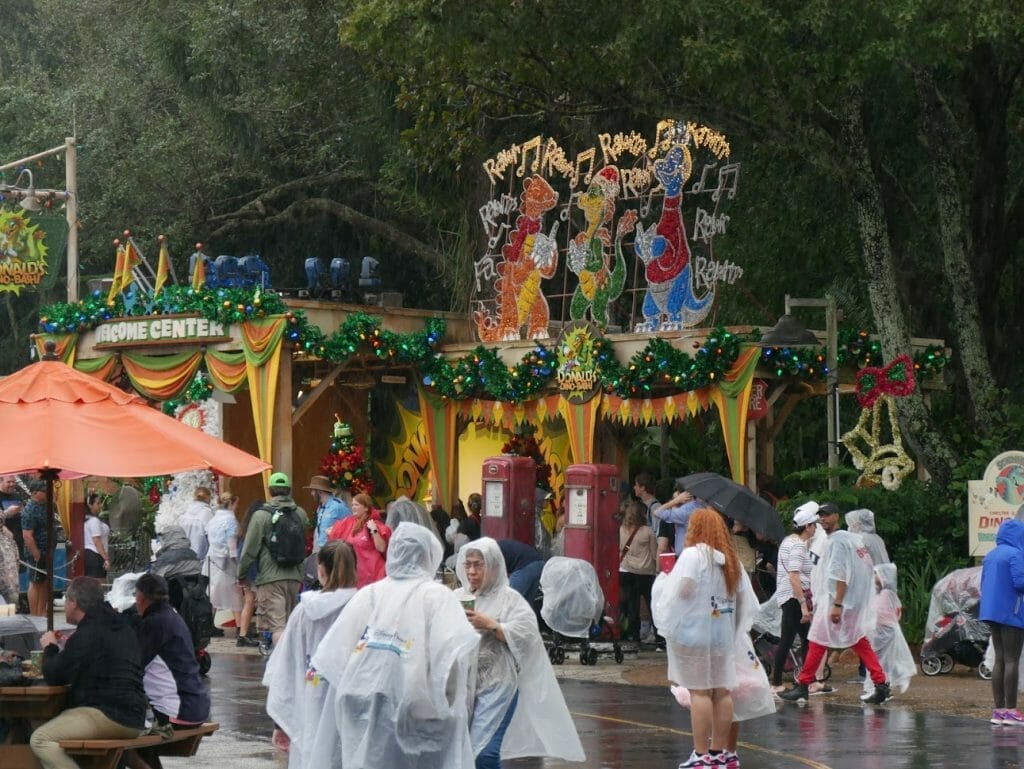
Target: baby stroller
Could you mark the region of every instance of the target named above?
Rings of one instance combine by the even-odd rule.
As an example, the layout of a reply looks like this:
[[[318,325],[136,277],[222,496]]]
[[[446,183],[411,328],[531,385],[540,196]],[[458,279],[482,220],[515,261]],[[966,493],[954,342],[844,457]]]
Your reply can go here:
[[[578,649],[580,664],[595,665],[600,654],[612,654],[617,663],[623,663],[624,655],[616,630],[604,615],[605,599],[593,566],[580,558],[552,557],[545,564],[541,577],[540,586],[543,597],[541,616],[550,633],[550,640],[545,639],[551,664],[563,664],[567,651]]]
[[[930,676],[949,673],[957,663],[977,669],[980,677],[986,679],[991,678],[991,672],[983,663],[986,646],[991,635],[987,625],[979,620],[981,566],[956,570],[940,579],[932,589],[924,639],[921,649],[921,669],[924,674]]]
[[[781,634],[781,610],[773,594],[761,605],[751,628],[751,640],[755,651],[768,677],[771,678]],[[792,674],[794,681],[802,666],[804,651],[801,647],[801,639],[797,635],[785,660],[783,672]],[[830,665],[826,662],[823,668],[821,680],[825,681],[830,679],[832,673]]]

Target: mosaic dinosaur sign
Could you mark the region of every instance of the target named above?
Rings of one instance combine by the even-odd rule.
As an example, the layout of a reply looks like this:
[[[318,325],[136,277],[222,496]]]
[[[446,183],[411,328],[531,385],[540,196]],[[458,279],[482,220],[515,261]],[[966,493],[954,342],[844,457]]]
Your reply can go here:
[[[724,211],[737,194],[740,165],[732,160],[728,139],[710,127],[667,119],[659,123],[650,138],[636,132],[598,135],[593,145],[574,154],[563,149],[555,139],[538,136],[505,149],[481,164],[493,190],[491,198],[479,209],[486,249],[475,263],[473,315],[480,340],[486,342],[548,338],[551,322],[590,321],[603,331],[613,324],[637,332],[671,331],[698,325],[710,314],[719,285],[733,283],[743,275],[742,267],[715,256],[714,241],[727,233],[731,219]]]

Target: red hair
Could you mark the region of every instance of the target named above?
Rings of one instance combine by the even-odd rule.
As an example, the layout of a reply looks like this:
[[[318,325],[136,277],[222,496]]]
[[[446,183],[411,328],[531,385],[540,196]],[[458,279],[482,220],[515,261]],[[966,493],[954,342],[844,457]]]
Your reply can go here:
[[[693,512],[688,523],[685,543],[686,547],[703,544],[721,552],[725,556],[724,573],[728,595],[735,595],[741,576],[742,567],[732,545],[731,536],[721,515],[715,510],[708,508],[702,508]]]

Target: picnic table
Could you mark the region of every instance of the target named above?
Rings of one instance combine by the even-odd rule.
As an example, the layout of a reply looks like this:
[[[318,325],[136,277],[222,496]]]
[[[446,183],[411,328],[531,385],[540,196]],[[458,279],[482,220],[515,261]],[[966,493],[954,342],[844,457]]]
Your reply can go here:
[[[11,722],[13,744],[0,745],[0,765],[6,769],[39,769],[39,764],[27,743],[32,730],[35,726],[56,716],[65,708],[69,687],[61,686],[41,685],[37,686],[12,686],[0,687],[0,718]]]

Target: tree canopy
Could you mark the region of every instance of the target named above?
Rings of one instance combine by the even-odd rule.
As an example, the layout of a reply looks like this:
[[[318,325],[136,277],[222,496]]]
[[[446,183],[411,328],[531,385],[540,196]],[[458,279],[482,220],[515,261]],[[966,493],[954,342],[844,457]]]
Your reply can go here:
[[[746,270],[743,284],[720,300],[715,323],[771,323],[781,311],[783,295],[836,295],[847,320],[878,331],[888,358],[906,349],[910,335],[947,338],[955,349],[956,379],[951,400],[928,407],[920,398],[901,401],[901,415],[919,455],[938,479],[949,479],[958,455],[949,430],[935,427],[934,408],[962,417],[966,432],[1000,435],[1002,391],[1018,392],[1020,365],[1014,348],[1024,317],[1015,289],[1024,235],[1021,74],[1024,56],[1024,9],[1016,2],[984,0],[953,5],[907,0],[871,5],[825,2],[725,0],[645,4],[480,0],[362,0],[265,3],[256,0],[117,3],[113,0],[19,2],[0,0],[9,43],[0,53],[0,161],[30,154],[78,135],[83,274],[110,274],[113,238],[126,226],[144,243],[166,232],[180,273],[196,240],[211,253],[262,253],[280,285],[298,285],[304,257],[375,255],[424,307],[466,310],[472,261],[482,248],[474,222],[487,190],[479,162],[510,142],[541,133],[571,144],[600,132],[630,131],[669,116],[695,120],[727,133],[743,166],[743,191],[724,250]],[[4,295],[7,343],[0,345],[0,369],[21,364],[38,303],[59,298],[60,284],[48,295]],[[46,162],[37,185],[60,187],[60,163]]]

